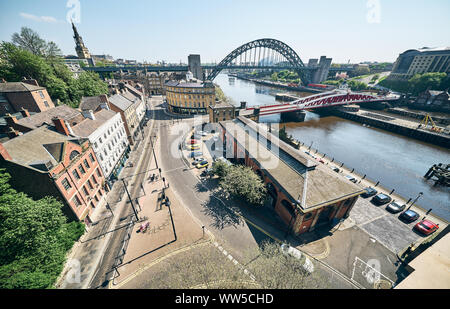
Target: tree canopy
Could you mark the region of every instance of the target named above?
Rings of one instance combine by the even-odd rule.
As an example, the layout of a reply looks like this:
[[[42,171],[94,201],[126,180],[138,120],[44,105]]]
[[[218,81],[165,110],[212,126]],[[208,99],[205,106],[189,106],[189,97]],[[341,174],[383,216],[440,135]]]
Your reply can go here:
[[[413,95],[417,95],[423,92],[429,88],[432,90],[445,90],[450,88],[450,76],[445,73],[429,72],[430,73],[418,74],[415,75],[407,81],[403,80],[395,80],[385,79],[380,82],[379,85],[399,92],[406,93],[412,93]]]
[[[0,43],[0,76],[11,82],[21,81],[23,77],[36,79],[40,86],[46,87],[49,94],[54,100],[58,99],[64,104],[74,107],[78,107],[81,100],[82,96],[94,96],[108,93],[108,85],[100,79],[99,75],[93,72],[82,72],[77,79],[73,77],[72,73],[58,55],[59,48],[52,42],[47,43],[42,39],[33,30],[26,28],[22,28],[21,34],[14,33],[12,43],[4,42]]]
[[[65,259],[66,252],[72,247],[74,243],[84,232],[84,225],[78,222],[67,223],[62,211],[62,203],[52,197],[48,197],[38,200],[33,200],[26,195],[11,188],[8,182],[11,176],[0,168],[0,248],[0,288],[14,289],[31,288],[51,288],[62,270]]]

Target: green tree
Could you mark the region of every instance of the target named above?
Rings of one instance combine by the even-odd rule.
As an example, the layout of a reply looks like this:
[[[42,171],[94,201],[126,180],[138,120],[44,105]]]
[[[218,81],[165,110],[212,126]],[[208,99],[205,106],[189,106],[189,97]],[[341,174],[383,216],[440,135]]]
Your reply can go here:
[[[221,181],[220,184],[223,190],[233,197],[241,198],[250,204],[257,205],[262,205],[265,201],[267,190],[263,182],[259,177],[250,167],[237,165],[235,166],[230,166],[227,170],[226,174]]]
[[[219,176],[220,179],[222,179],[226,176],[229,166],[227,163],[221,160],[216,160],[212,165],[212,170],[215,175]]]
[[[63,204],[52,197],[48,197],[38,200],[33,200],[26,195],[11,188],[9,184],[10,175],[0,168],[0,248],[0,288],[51,288],[57,277],[62,270],[66,253],[77,239],[84,233],[84,225],[78,222],[66,223],[66,218],[61,211]]]
[[[274,81],[278,81],[278,75],[275,71],[271,76],[271,80]]]
[[[38,33],[27,27],[22,27],[20,33],[14,33],[12,36],[12,43],[19,47],[32,53],[35,55],[50,58],[55,57],[59,57],[62,55],[61,51],[57,45],[53,41],[47,42],[41,38]]]

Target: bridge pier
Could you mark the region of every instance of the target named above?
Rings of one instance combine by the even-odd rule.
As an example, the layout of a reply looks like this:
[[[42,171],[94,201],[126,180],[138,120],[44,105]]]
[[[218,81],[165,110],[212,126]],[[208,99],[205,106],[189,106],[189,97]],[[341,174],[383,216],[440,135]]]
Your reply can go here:
[[[281,116],[280,119],[281,122],[302,122],[304,121],[306,116],[306,112],[304,111],[296,111],[292,112],[288,112],[282,113],[279,115]]]

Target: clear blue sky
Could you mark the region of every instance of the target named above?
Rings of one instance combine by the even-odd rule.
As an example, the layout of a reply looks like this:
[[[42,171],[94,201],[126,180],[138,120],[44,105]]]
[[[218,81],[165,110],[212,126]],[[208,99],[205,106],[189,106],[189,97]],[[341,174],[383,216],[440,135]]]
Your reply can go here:
[[[343,1],[327,0],[155,0],[79,0],[81,6],[81,22],[75,25],[92,54],[109,54],[116,58],[121,58],[151,61],[187,62],[187,56],[192,53],[201,53],[202,62],[219,61],[235,48],[254,39],[265,38],[275,38],[287,43],[298,53],[304,62],[325,55],[333,58],[333,62],[395,61],[399,53],[412,48],[450,46],[450,0],[347,0]],[[34,29],[45,39],[55,41],[65,54],[75,54],[72,30],[65,17],[71,9],[67,4],[78,0],[0,0],[0,41],[10,41],[12,34],[24,26]],[[375,6],[378,1],[380,10],[378,15]]]

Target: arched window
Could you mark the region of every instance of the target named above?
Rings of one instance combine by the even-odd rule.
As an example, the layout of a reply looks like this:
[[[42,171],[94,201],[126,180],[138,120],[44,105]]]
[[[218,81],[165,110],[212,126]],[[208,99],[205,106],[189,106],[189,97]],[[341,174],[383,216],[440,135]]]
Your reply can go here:
[[[291,203],[286,200],[282,200],[282,202],[281,203],[284,208],[288,211],[291,216],[295,216],[295,212],[293,207]]]
[[[79,155],[81,154],[77,151],[75,150],[73,151],[72,151],[69,158],[70,158],[70,160],[76,159],[75,158]]]

